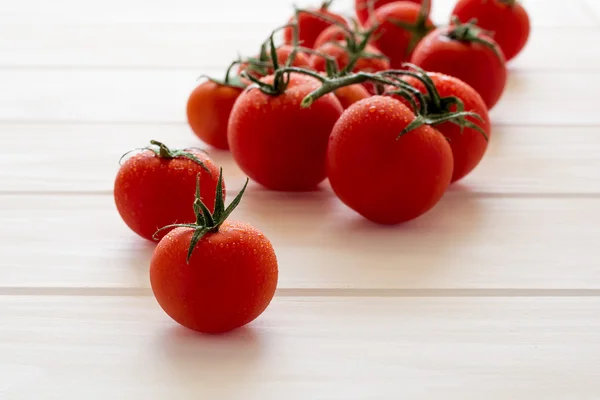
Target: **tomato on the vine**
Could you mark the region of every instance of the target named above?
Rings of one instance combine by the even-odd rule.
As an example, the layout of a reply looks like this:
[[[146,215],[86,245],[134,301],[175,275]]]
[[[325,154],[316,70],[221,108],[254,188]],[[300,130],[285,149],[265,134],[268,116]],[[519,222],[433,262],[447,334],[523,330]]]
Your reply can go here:
[[[231,66],[227,71],[225,79],[221,81],[210,79],[196,87],[189,96],[186,109],[187,118],[190,127],[196,136],[206,143],[216,148],[225,150],[229,148],[227,140],[228,119],[233,105],[245,87],[247,85],[238,78],[230,78]]]
[[[204,333],[213,334],[224,333],[248,324],[263,313],[273,299],[278,279],[278,264],[274,250],[269,240],[260,231],[244,222],[226,220],[234,208],[238,205],[245,190],[245,186],[226,210],[222,196],[217,196],[213,213],[209,210],[198,194],[194,202],[195,220],[188,224],[174,224],[163,229],[173,229],[160,241],[153,254],[150,266],[150,280],[153,293],[160,306],[173,320],[190,329]],[[219,174],[217,193],[222,193],[222,178]],[[192,202],[187,205],[192,210]]]
[[[477,167],[483,158],[488,146],[491,135],[491,125],[487,108],[480,95],[471,87],[457,78],[439,73],[426,73],[422,73],[415,76],[404,76],[402,79],[425,95],[428,102],[428,112],[434,116],[453,112],[464,111],[476,114],[476,116],[466,116],[462,125],[455,123],[458,121],[446,122],[432,125],[448,140],[453,153],[454,164],[452,182],[458,181],[466,176]],[[394,96],[409,106],[405,99]]]
[[[435,27],[428,15],[427,11],[425,6],[405,1],[400,1],[387,4],[381,7],[376,10],[373,17],[367,24],[366,29],[374,29],[373,40],[373,45],[379,49],[382,53],[388,57],[392,68],[397,69],[401,68],[402,63],[408,61],[416,45]]]
[[[427,71],[437,72],[456,77],[471,86],[480,94],[489,110],[498,102],[502,95],[507,81],[507,72],[504,55],[496,42],[472,23],[462,24],[458,23],[454,25],[438,29],[426,36],[416,48],[410,62]]]
[[[517,56],[525,46],[528,40],[530,33],[530,20],[527,12],[521,4],[515,0],[459,0],[454,9],[452,15],[463,22],[467,22],[473,19],[477,19],[477,25],[483,29],[493,34],[493,38],[499,45],[508,61]]]
[[[347,25],[346,20],[341,16],[330,11],[329,8],[333,0],[329,0],[324,2],[319,9],[302,10],[298,10],[295,16],[290,19],[290,23],[296,22],[298,29],[298,39],[303,47],[313,48],[316,40],[321,33],[330,26],[335,24],[335,22]],[[293,44],[294,38],[294,32],[293,28],[289,27],[284,30],[284,39],[287,44]]]
[[[212,211],[214,207],[219,170],[213,161],[203,151],[195,149],[175,150],[157,141],[152,141],[150,146],[134,154],[123,163],[118,172],[114,186],[114,198],[117,209],[124,222],[137,234],[149,240],[153,240],[153,236],[161,227],[175,223],[193,222],[195,217],[191,205],[193,201],[197,174],[202,182],[201,197]]]
[[[427,124],[402,135],[403,130],[415,119],[414,113],[399,101],[390,97],[374,96],[354,104],[346,110],[333,128],[327,154],[327,168],[329,180],[334,191],[345,204],[369,220],[381,224],[398,224],[418,217],[434,207],[442,197],[451,181],[453,166],[452,151],[447,141],[439,131]]]
[[[275,74],[255,82],[260,88],[250,87],[242,93],[235,104],[230,116],[228,138],[233,158],[244,173],[260,184],[272,190],[289,191],[305,191],[313,189],[326,178],[325,159],[328,139],[333,126],[341,114],[343,109],[338,99],[332,94],[323,97],[309,108],[301,108],[300,103],[305,96],[319,86],[319,82],[313,78],[296,74]]]
[[[355,6],[356,14],[358,19],[361,24],[365,25],[369,19],[369,1],[373,1],[373,9],[376,10],[381,7],[387,4],[400,1],[398,0],[355,0]],[[422,4],[425,0],[403,0],[418,4]],[[429,15],[429,10],[427,12]]]

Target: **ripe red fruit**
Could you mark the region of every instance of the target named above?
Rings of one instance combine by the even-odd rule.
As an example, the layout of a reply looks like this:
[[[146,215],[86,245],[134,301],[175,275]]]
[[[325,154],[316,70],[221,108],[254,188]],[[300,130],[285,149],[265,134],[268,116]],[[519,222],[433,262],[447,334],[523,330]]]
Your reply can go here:
[[[186,109],[188,122],[192,130],[196,136],[206,143],[214,147],[225,150],[229,148],[227,140],[227,132],[229,115],[236,100],[243,90],[242,87],[228,85],[216,82],[212,80],[208,80],[195,88],[189,96]]]
[[[477,19],[477,25],[483,29],[493,34],[493,38],[498,44],[502,50],[505,56],[507,61],[512,59],[520,53],[527,43],[530,33],[530,20],[527,12],[520,3],[514,0],[459,0],[453,11],[452,15],[456,17],[463,22],[467,22],[475,18]]]
[[[162,227],[175,223],[194,222],[195,216],[192,207],[197,174],[202,182],[201,198],[212,210],[214,206],[219,169],[205,153],[197,149],[178,150],[170,149],[160,142],[152,141],[152,145],[133,155],[123,163],[117,175],[114,186],[114,198],[117,209],[126,224],[137,234],[149,240],[153,240],[153,235]]]
[[[400,1],[387,4],[377,9],[374,15],[374,19],[367,23],[367,29],[372,29],[375,22],[379,24],[378,28],[374,31],[372,44],[388,57],[392,68],[399,69],[403,63],[409,60],[415,47],[422,39],[428,33],[435,28],[424,7],[405,1]]]
[[[354,85],[346,86],[336,90],[334,93],[340,102],[343,108],[346,109],[355,103],[371,96],[371,94],[363,85],[359,84]]]
[[[368,0],[355,0],[355,4],[356,14],[358,19],[361,24],[366,25],[369,18],[369,13]],[[381,7],[389,3],[398,2],[398,0],[374,0],[374,9],[376,10]],[[412,2],[420,5],[425,1],[421,0],[404,0],[407,1]],[[429,9],[426,13],[429,14]]]
[[[291,191],[305,191],[313,189],[326,178],[325,160],[328,139],[333,126],[343,111],[340,101],[332,94],[325,96],[308,108],[301,108],[300,103],[305,96],[320,86],[319,82],[313,78],[292,73],[286,88],[285,75],[264,77],[260,83],[261,89],[249,88],[241,94],[232,111],[230,117],[228,137],[233,157],[239,166],[251,179],[272,190]]]
[[[428,73],[427,75],[433,85],[438,97],[444,99],[441,103],[453,97],[458,99],[463,103],[464,111],[476,113],[482,120],[470,116],[465,119],[480,128],[481,131],[469,126],[462,127],[452,122],[444,122],[434,126],[442,135],[448,139],[453,154],[454,164],[452,182],[458,181],[468,175],[481,162],[488,147],[489,140],[491,136],[491,124],[486,106],[479,94],[471,87],[457,78],[437,73]],[[404,80],[424,94],[429,92],[422,81],[414,77],[406,76]],[[447,112],[457,112],[456,104],[440,110],[431,110],[435,106],[431,103],[429,106],[431,112],[439,114]],[[408,105],[405,99],[401,100]]]
[[[317,38],[314,44],[314,48],[317,49],[326,43],[331,42],[345,42],[348,35],[348,33],[341,27],[337,25],[331,25],[322,32]]]
[[[288,23],[292,23],[297,20],[298,32],[298,38],[301,45],[308,48],[313,48],[316,40],[321,33],[336,21],[347,26],[347,23],[343,17],[328,10],[331,0],[325,2],[319,9],[309,10],[298,10],[295,16],[290,19]],[[285,43],[289,44],[293,43],[294,30],[290,26],[284,30],[284,37]]]
[[[433,127],[426,125],[397,137],[415,118],[413,112],[399,101],[390,97],[374,96],[354,104],[344,112],[336,124],[331,135],[327,156],[328,176],[333,190],[344,203],[367,219],[380,224],[396,224],[416,218],[434,207],[442,197],[451,181],[453,166],[452,151],[446,139]]]
[[[209,212],[206,205],[198,198],[193,204],[197,210],[195,223],[171,226],[166,228],[176,228],[167,234],[156,247],[150,263],[150,280],[153,293],[161,308],[178,323],[192,330],[212,334],[227,332],[247,324],[263,313],[273,299],[278,279],[278,265],[274,250],[268,239],[257,229],[243,222],[226,220],[244,194],[245,187],[225,211],[223,198],[218,196],[214,213]],[[221,176],[217,189],[221,189]]]
[[[427,71],[437,72],[456,77],[471,86],[479,93],[490,110],[502,96],[507,80],[507,73],[504,55],[496,42],[471,23],[440,28],[427,35],[414,51],[411,62]]]

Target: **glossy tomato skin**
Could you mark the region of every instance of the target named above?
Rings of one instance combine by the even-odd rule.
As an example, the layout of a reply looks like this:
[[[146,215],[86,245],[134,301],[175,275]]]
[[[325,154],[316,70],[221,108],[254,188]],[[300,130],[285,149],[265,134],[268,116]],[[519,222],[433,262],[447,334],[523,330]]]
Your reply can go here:
[[[366,25],[369,18],[368,0],[355,0],[355,4],[356,14],[359,21],[362,25]],[[400,0],[376,0],[374,4],[375,10],[387,4],[399,1]],[[423,0],[404,0],[414,3],[419,4],[419,5],[423,3]]]
[[[466,176],[477,167],[485,155],[492,132],[487,107],[478,93],[470,86],[454,77],[436,73],[428,73],[441,97],[447,97],[454,96],[460,99],[463,103],[466,111],[474,112],[484,120],[480,121],[473,117],[467,117],[468,120],[477,125],[486,133],[488,140],[481,133],[474,129],[466,127],[462,130],[458,125],[448,122],[434,126],[448,140],[453,153],[454,167],[452,182],[456,182]],[[422,82],[412,77],[407,77],[403,79],[423,93],[427,92]],[[450,111],[456,111],[455,107]]]
[[[234,159],[245,174],[255,181],[269,189],[283,191],[306,191],[315,189],[326,177],[325,159],[328,139],[333,126],[341,114],[343,109],[338,99],[331,93],[319,99],[310,108],[301,108],[301,100],[321,85],[319,81],[303,75],[292,74],[290,83],[285,93],[277,96],[271,96],[254,87],[249,88],[238,98],[230,117],[228,137]],[[274,77],[270,76],[262,80],[270,84]]]
[[[400,1],[387,4],[377,9],[374,15],[375,20],[381,25],[375,30],[373,43],[382,53],[388,57],[391,67],[395,69],[401,69],[403,63],[409,60],[414,48],[411,48],[411,40],[415,34],[418,41],[427,33],[425,31],[418,35],[394,24],[393,21],[398,21],[411,24],[415,24],[420,16],[421,8],[418,4],[404,1]],[[425,26],[430,30],[435,28],[430,18],[427,18]],[[371,29],[374,23],[370,22],[367,25],[367,29]]]
[[[453,166],[452,151],[446,139],[435,129],[429,126],[423,126],[396,139],[399,134],[416,116],[399,101],[390,97],[374,96],[354,104],[346,110],[333,129],[328,150],[328,175],[333,190],[344,203],[366,218],[376,223],[389,225],[401,223],[418,217],[434,207],[442,197],[451,181]]]
[[[150,263],[150,281],[153,292],[158,303],[169,316],[180,324],[190,329],[204,333],[215,334],[227,332],[247,324],[260,316],[270,303],[274,295],[278,279],[278,266],[275,253],[269,240],[257,229],[245,223],[236,221],[225,221],[217,233],[209,233],[198,242],[188,263],[186,257],[193,232],[191,228],[177,228],[167,234],[157,246]]]
[[[342,70],[347,67],[350,61],[350,57],[347,51],[342,47],[343,43],[328,42],[319,47],[317,51],[336,60],[339,70]],[[376,72],[390,69],[390,65],[388,60],[384,58],[373,58],[361,57],[357,62],[352,72],[364,71],[365,72]],[[316,54],[313,54],[310,59],[310,64],[311,68],[317,71],[322,72],[326,71],[326,58]],[[373,46],[367,45],[365,52],[370,54],[379,55],[383,54]]]
[[[174,223],[190,223],[195,221],[195,216],[192,205],[195,199],[196,177],[200,174],[201,187],[200,191],[202,200],[212,212],[214,204],[219,171],[219,167],[203,152],[193,149],[187,150],[196,156],[208,169],[210,173],[205,170],[198,164],[185,158],[164,159],[149,150],[145,150],[132,156],[123,163],[116,177],[114,188],[114,198],[117,209],[124,221],[135,233],[149,240],[153,240],[153,235],[161,228]]]
[[[228,149],[227,134],[228,121],[231,110],[237,98],[244,89],[219,84],[209,80],[196,87],[189,96],[186,109],[188,122],[194,134],[204,142],[216,148],[225,150]]]
[[[471,86],[480,94],[488,109],[492,109],[502,96],[507,80],[507,71],[504,57],[500,48],[495,44],[496,52],[484,44],[454,40],[449,38],[447,34],[450,28],[445,27],[433,31],[420,42],[413,54],[411,62],[427,71],[436,72],[456,77]],[[480,37],[493,43],[493,39],[485,35],[481,35]]]
[[[321,19],[313,15],[303,12],[298,13],[298,36],[299,41],[303,47],[314,48],[315,41],[322,32],[330,26],[333,25],[331,22]],[[311,11],[337,21],[347,26],[347,23],[343,17],[324,8],[312,10]],[[286,28],[284,31],[284,39],[286,44],[293,44],[293,28]],[[293,23],[296,17],[292,17],[289,21],[289,23]]]
[[[335,25],[331,25],[323,31],[321,33],[317,38],[314,44],[314,49],[317,49],[323,45],[328,42],[345,42],[347,37],[347,33],[340,27]]]
[[[508,62],[519,54],[525,46],[529,38],[530,32],[530,20],[527,11],[518,2],[513,5],[510,5],[498,0],[460,0],[457,4],[452,15],[458,17],[461,22],[465,23],[474,18],[477,18],[477,25],[483,29],[494,33],[493,38],[501,48]]]
[[[371,96],[368,90],[363,85],[359,84],[353,84],[355,85],[346,86],[339,89],[334,92],[336,96],[342,105],[343,109],[347,109],[353,104],[359,101]]]

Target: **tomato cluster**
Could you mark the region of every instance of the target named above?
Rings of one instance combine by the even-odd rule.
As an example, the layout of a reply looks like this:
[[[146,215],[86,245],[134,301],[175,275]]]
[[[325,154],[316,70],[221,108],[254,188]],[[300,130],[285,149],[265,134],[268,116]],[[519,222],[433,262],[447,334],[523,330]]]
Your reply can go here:
[[[233,61],[222,80],[209,78],[193,90],[187,102],[187,119],[192,130],[205,144],[229,151],[239,167],[252,180],[270,190],[293,192],[314,190],[327,179],[335,195],[352,210],[374,223],[392,225],[415,219],[435,207],[451,184],[471,174],[485,155],[492,132],[488,112],[501,99],[507,80],[506,62],[516,56],[526,45],[530,30],[527,12],[514,0],[459,0],[448,25],[436,27],[430,18],[431,0],[355,0],[357,20],[352,22],[330,10],[331,0],[314,9],[297,9],[286,25],[273,31],[253,56]],[[188,328],[207,333],[221,333],[241,326],[257,318],[268,307],[277,287],[278,267],[273,247],[261,232],[245,223],[226,219],[241,200],[246,185],[227,209],[224,204],[225,187],[220,169],[205,152],[195,149],[176,150],[153,140],[150,145],[127,157],[118,174],[114,192],[117,209],[127,225],[142,238],[160,240],[150,263],[150,282],[157,301],[169,316]],[[283,43],[276,45],[278,33]]]

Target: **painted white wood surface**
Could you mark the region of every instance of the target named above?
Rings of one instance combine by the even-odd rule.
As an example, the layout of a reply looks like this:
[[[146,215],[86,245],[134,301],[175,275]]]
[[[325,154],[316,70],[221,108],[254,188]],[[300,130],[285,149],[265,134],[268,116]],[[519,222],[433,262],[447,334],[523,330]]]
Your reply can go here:
[[[154,138],[181,146],[202,146],[185,125],[184,102],[202,72],[218,76],[236,52],[252,53],[270,28],[284,23],[291,13],[290,1],[107,0],[102,2],[18,0],[0,6],[0,319],[0,399],[190,399],[478,399],[596,399],[600,388],[597,364],[600,356],[600,277],[598,243],[600,236],[600,118],[595,101],[600,88],[600,1],[523,0],[532,15],[533,37],[527,50],[512,63],[508,91],[493,113],[494,135],[487,158],[472,176],[452,189],[440,205],[421,219],[397,228],[380,228],[361,220],[332,197],[325,184],[322,192],[295,196],[266,192],[253,184],[235,216],[259,226],[273,240],[280,260],[281,284],[272,307],[249,327],[220,338],[198,336],[174,325],[155,303],[148,287],[147,268],[153,245],[134,236],[119,219],[113,205],[111,189],[119,155]],[[227,153],[211,150],[211,155],[224,166],[231,197],[245,178]],[[454,1],[434,0],[434,20],[444,24]],[[349,10],[352,0],[337,0],[336,10]]]
[[[205,147],[193,134],[185,122],[174,124],[136,124],[118,123],[96,124],[84,123],[32,124],[2,123],[2,145],[0,149],[0,193],[78,193],[111,194],[119,164],[118,160],[126,151],[148,145],[150,139],[161,140],[173,147]],[[574,127],[562,126],[546,127],[494,126],[493,135],[486,157],[477,169],[463,181],[451,187],[451,191],[469,192],[479,195],[501,195],[600,194],[600,136],[596,127]],[[234,162],[229,152],[206,148],[213,159],[223,166],[228,189],[238,191],[245,181],[245,176]],[[24,139],[33,144],[23,146]]]
[[[600,236],[600,216],[597,197],[592,198],[475,196],[459,192],[451,193],[432,211],[423,217],[399,227],[380,227],[362,219],[344,206],[328,191],[293,196],[265,191],[253,186],[232,217],[247,221],[262,230],[273,243],[280,263],[280,288],[439,289],[600,289],[600,271],[595,247]],[[152,243],[139,238],[128,229],[119,218],[111,196],[80,196],[76,194],[45,196],[0,196],[0,220],[12,228],[0,232],[0,253],[6,258],[0,269],[2,287],[95,287],[148,288],[148,264],[153,248]],[[28,226],[28,219],[37,225]]]
[[[150,297],[0,297],[0,350],[1,392],[8,399],[38,399],[36,392],[46,399],[84,398],[89,399],[189,399],[290,400],[427,399],[461,400],[498,399],[564,399],[595,400],[600,389],[600,373],[597,367],[600,356],[600,321],[598,317],[599,300],[595,298],[312,298],[278,297],[260,320],[230,335],[219,337],[200,336],[172,324]]]

